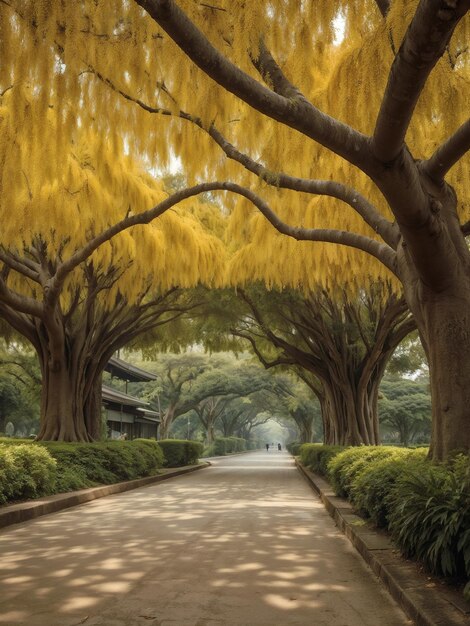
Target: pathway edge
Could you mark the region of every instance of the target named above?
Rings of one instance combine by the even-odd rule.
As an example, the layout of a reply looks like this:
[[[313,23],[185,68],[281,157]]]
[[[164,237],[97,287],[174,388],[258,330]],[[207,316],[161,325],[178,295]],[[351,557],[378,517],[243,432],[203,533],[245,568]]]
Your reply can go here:
[[[470,626],[470,606],[458,592],[447,589],[438,581],[421,572],[416,564],[401,557],[398,550],[385,533],[370,528],[364,519],[354,513],[352,505],[346,500],[337,496],[328,482],[322,477],[310,471],[295,457],[295,464],[310,486],[320,498],[326,509],[338,527],[348,538],[368,565],[384,584],[386,588],[408,617],[414,621],[417,626]]]

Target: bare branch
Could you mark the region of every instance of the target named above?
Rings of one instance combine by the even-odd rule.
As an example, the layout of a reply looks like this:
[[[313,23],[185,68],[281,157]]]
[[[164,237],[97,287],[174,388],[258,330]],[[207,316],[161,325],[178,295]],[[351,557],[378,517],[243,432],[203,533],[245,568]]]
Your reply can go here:
[[[302,97],[291,99],[278,94],[263,85],[241,70],[217,50],[204,35],[189,19],[173,0],[135,0],[162,27],[181,49],[210,77],[225,89],[232,93],[263,114],[303,133],[352,163],[359,166],[370,159],[367,137],[338,120],[326,115]]]
[[[448,171],[470,150],[470,118],[469,118],[439,147],[429,159],[421,164],[422,171],[434,180],[443,180]]]
[[[261,38],[259,44],[259,51],[258,58],[250,55],[253,64],[267,84],[273,88],[274,92],[287,98],[293,99],[302,100],[308,103],[308,101],[298,88],[293,85],[286,77]]]
[[[373,136],[372,149],[376,157],[383,163],[390,163],[399,155],[403,147],[406,133],[419,97],[430,73],[444,52],[455,28],[470,7],[470,0],[421,0],[393,63]]]

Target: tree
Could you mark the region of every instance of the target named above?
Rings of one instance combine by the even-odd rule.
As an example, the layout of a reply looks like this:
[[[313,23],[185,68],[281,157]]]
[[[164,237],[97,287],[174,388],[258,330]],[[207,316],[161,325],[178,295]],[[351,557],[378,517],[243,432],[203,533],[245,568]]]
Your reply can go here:
[[[9,345],[1,341],[0,348],[0,433],[5,433],[6,423],[11,422],[15,429],[15,435],[28,435],[32,432],[37,432],[39,420],[40,392],[41,379],[38,362],[33,352],[29,349],[16,342],[12,341]]]
[[[271,375],[267,373],[259,366],[248,363],[246,358],[238,362],[234,356],[226,354],[212,355],[189,353],[181,355],[163,354],[158,355],[154,350],[151,355],[156,361],[152,368],[158,377],[156,382],[147,383],[144,397],[161,411],[160,437],[167,438],[172,423],[176,418],[194,410],[204,426],[209,443],[213,438],[215,422],[228,401],[240,397],[245,397],[262,389],[269,389],[273,384]]]
[[[234,178],[243,184],[257,185],[264,199],[250,190],[242,194],[258,207],[277,229],[294,238],[318,242],[313,255],[305,245],[295,248],[283,243],[239,202],[234,215],[234,230],[244,242],[251,236],[251,244],[240,250],[237,281],[255,273],[251,260],[257,250],[277,249],[278,263],[272,268],[277,284],[312,286],[351,265],[357,277],[393,275],[402,288],[416,321],[429,361],[433,402],[432,456],[440,460],[456,449],[470,450],[469,406],[470,346],[470,254],[464,237],[468,234],[468,149],[470,145],[470,121],[465,117],[468,82],[469,0],[375,0],[303,3],[275,0],[268,5],[237,0],[219,0],[217,4],[168,0],[139,0],[103,7],[94,3],[26,3],[19,1],[2,4],[6,24],[15,24],[1,42],[11,63],[3,65],[0,80],[4,89],[18,81],[42,79],[42,113],[50,106],[50,94],[67,94],[61,98],[65,135],[84,120],[115,137],[124,129],[132,138],[132,148],[168,160],[172,148],[195,177],[211,174]],[[235,166],[216,157],[220,149]],[[346,36],[337,36],[339,16]],[[21,112],[17,118],[20,124],[29,117]]]
[[[206,321],[208,336],[216,334],[216,341],[220,341],[221,328],[247,341],[265,367],[286,366],[296,371],[316,395],[321,405],[325,443],[345,445],[379,444],[377,409],[378,389],[387,364],[396,347],[415,326],[403,299],[399,298],[386,287],[375,285],[357,295],[344,291],[331,295],[325,292],[303,294],[291,289],[269,291],[259,286],[237,290],[237,298],[229,292],[215,293],[208,303],[209,310],[223,320],[212,328],[210,317]],[[311,437],[312,432],[301,435]]]
[[[385,379],[381,387],[381,397],[379,405],[380,422],[398,433],[399,440],[405,447],[413,442],[418,435],[428,437],[430,430],[431,398],[425,384],[406,379],[390,380]]]
[[[451,112],[437,96],[437,81],[446,80],[447,89],[467,88],[462,81],[468,74],[467,48],[469,21],[465,17],[470,7],[469,0],[451,1],[423,0],[419,2],[402,37],[405,6],[398,2],[376,2],[375,16],[370,3],[362,3],[362,13],[348,11],[348,3],[343,4],[346,27],[356,36],[355,29],[363,28],[363,41],[371,43],[367,51],[376,64],[379,49],[390,59],[390,67],[383,68],[371,103],[356,108],[376,122],[369,136],[370,123],[355,124],[354,115],[349,115],[349,124],[324,114],[296,85],[300,70],[294,69],[286,47],[283,55],[268,27],[281,18],[282,2],[275,3],[271,12],[254,11],[256,26],[225,47],[223,55],[214,44],[233,33],[220,25],[233,26],[242,9],[232,4],[227,16],[215,16],[202,25],[203,12],[193,8],[190,17],[173,0],[137,0],[140,4],[202,71],[224,88],[269,118],[298,131],[307,139],[312,139],[359,169],[378,187],[395,221],[390,223],[381,207],[375,208],[354,190],[331,182],[309,181],[314,192],[339,198],[349,204],[380,237],[382,242],[356,233],[291,227],[278,224],[280,230],[300,239],[333,241],[366,251],[393,272],[403,285],[408,304],[414,316],[429,360],[433,401],[432,456],[442,459],[455,449],[470,451],[470,431],[468,417],[470,362],[468,358],[470,343],[470,254],[464,237],[470,230],[468,223],[461,226],[458,209],[465,204],[466,193],[459,179],[465,169],[455,167],[470,148],[470,120],[466,119],[459,97]],[[313,10],[297,8],[298,45],[306,39],[307,18]],[[348,50],[349,58],[336,69],[338,81],[350,65],[352,57],[365,64],[363,49]],[[264,80],[264,84],[254,79],[244,68],[239,58],[243,53]],[[332,12],[322,7],[323,19],[317,26],[331,32]],[[414,133],[425,130],[426,142],[415,141],[411,132],[404,141],[415,116]],[[289,184],[301,191],[303,183],[286,180],[280,186]],[[456,172],[451,184],[445,179],[453,167]],[[423,113],[427,118],[427,129],[421,126]],[[303,50],[304,62],[312,62]],[[325,53],[332,53],[326,44]],[[282,71],[276,56],[284,66]]]
[[[32,162],[22,171],[24,184],[8,205],[3,195],[0,206],[5,225],[0,250],[0,314],[13,329],[31,343],[38,356],[42,378],[41,421],[38,440],[90,441],[100,437],[101,393],[101,375],[106,364],[115,351],[149,331],[174,322],[197,304],[193,292],[182,292],[182,287],[216,279],[223,263],[223,250],[218,239],[205,231],[201,223],[190,212],[172,213],[160,218],[158,225],[143,227],[187,196],[185,190],[169,196],[154,180],[124,157],[119,163],[110,152],[96,151],[92,135],[85,135],[64,159],[62,176],[51,178],[47,162]],[[0,123],[9,140],[11,110],[6,109]],[[17,212],[12,220],[12,207]],[[153,204],[153,209],[141,211]],[[133,212],[128,209],[132,200]]]

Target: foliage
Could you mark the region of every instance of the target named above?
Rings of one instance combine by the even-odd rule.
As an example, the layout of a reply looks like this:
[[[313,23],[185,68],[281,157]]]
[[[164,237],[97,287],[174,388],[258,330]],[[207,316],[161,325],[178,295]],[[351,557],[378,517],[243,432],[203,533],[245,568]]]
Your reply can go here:
[[[414,558],[424,563],[430,572],[439,575],[470,578],[470,458],[466,455],[458,455],[446,464],[430,462],[427,448],[413,450],[394,447],[357,447],[340,450],[317,444],[304,444],[301,448],[301,462],[321,474],[322,454],[328,460],[328,474],[338,496],[348,496],[356,510],[379,526],[390,530],[395,541],[406,557]],[[468,596],[470,582],[465,589]]]
[[[319,444],[307,443],[300,446],[300,459],[303,465],[304,465],[314,472],[327,477],[328,471],[328,467],[330,460],[334,458],[345,449],[344,446],[335,446]]]
[[[165,440],[159,440],[158,444],[163,451],[164,459],[165,459],[164,464],[167,467],[176,467],[196,464],[203,451],[203,447],[202,443],[188,440],[167,439]]]
[[[49,452],[39,445],[22,444],[16,445],[5,445],[0,442],[0,503],[17,500],[41,497],[53,493],[56,487],[56,462]]]
[[[80,443],[46,442],[35,443],[12,439],[0,439],[2,449],[10,450],[12,454],[19,454],[14,451],[20,449],[22,455],[30,454],[28,450],[33,449],[34,454],[43,454],[46,459],[52,457],[53,468],[53,487],[46,492],[57,493],[89,487],[99,484],[109,484],[155,474],[163,463],[163,454],[158,442],[150,440],[117,441],[94,443]],[[41,487],[42,491],[34,493],[32,489],[27,493],[27,497],[37,497],[45,493],[45,489]],[[32,468],[31,475],[36,475]]]
[[[406,556],[422,560],[432,572],[449,576],[464,575],[470,578],[470,458],[466,455],[460,455],[447,464],[434,464],[430,463],[414,465],[407,469],[397,481],[390,503],[390,529],[395,540]]]
[[[391,456],[394,453],[390,447],[380,446],[362,446],[358,447],[352,447],[342,451],[329,461],[327,468],[329,478],[337,495],[344,497],[349,497],[352,487],[354,479],[374,461]]]
[[[420,467],[424,465],[428,450],[424,448],[417,450],[412,450],[400,448],[390,448],[390,455],[385,458],[371,459],[363,471],[357,474],[352,482],[350,497],[351,501],[359,513],[371,519],[378,527],[388,527],[389,517],[395,503],[393,493],[393,489],[398,480],[412,467],[419,471]]]
[[[38,430],[41,377],[37,358],[31,349],[19,342],[16,337],[10,343],[0,340],[0,433],[5,432],[5,427],[8,422],[13,423],[14,433],[17,437],[27,435]]]
[[[296,441],[292,441],[294,442],[289,442],[286,446],[287,450],[294,456],[299,456],[300,454],[300,449],[303,444],[301,443],[303,442]]]
[[[387,378],[382,381],[380,389],[381,397],[378,404],[379,412],[379,418],[381,425],[385,425],[394,432],[398,433],[399,442],[406,446],[415,441],[429,441],[431,420],[431,398],[427,382],[416,381],[407,379],[395,379]]]
[[[224,456],[227,454],[245,451],[247,448],[247,443],[245,439],[233,436],[231,437],[217,437],[209,447],[205,449],[204,456]],[[255,449],[260,447],[258,442]]]

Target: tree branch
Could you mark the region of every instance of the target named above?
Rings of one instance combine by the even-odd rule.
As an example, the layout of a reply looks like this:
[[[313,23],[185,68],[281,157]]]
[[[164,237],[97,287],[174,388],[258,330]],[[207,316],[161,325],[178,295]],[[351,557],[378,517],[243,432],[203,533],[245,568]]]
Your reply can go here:
[[[468,221],[462,225],[461,230],[465,237],[470,235],[470,220]]]
[[[379,9],[382,16],[385,17],[387,14],[390,8],[390,0],[376,0],[376,3]]]
[[[249,341],[255,354],[265,369],[269,369],[281,365],[294,365],[295,361],[291,359],[287,359],[286,357],[273,360],[269,361],[263,356],[258,347],[254,338],[250,334],[246,334],[241,331],[235,329],[231,329],[230,331],[232,335],[236,336]]]
[[[305,193],[332,197],[341,200],[354,209],[371,228],[381,236],[385,243],[396,250],[399,237],[396,225],[386,220],[368,200],[353,188],[338,182],[326,180],[306,179],[291,176],[283,172],[272,172],[265,166],[240,151],[224,137],[222,133],[212,124],[208,129],[199,118],[181,110],[176,114],[168,109],[150,106],[141,100],[130,95],[114,85],[114,83],[94,70],[89,70],[94,74],[104,83],[127,100],[133,102],[149,113],[160,114],[167,116],[176,116],[192,123],[209,135],[222,150],[228,158],[239,163],[246,169],[262,179],[269,185]]]
[[[15,292],[9,288],[7,286],[2,278],[0,278],[0,303],[4,303],[19,313],[29,314],[42,319],[44,314],[44,308],[42,304],[31,298]]]
[[[92,239],[82,248],[73,254],[70,258],[59,265],[54,276],[49,280],[45,288],[47,304],[51,305],[57,301],[63,284],[68,274],[76,267],[85,260],[101,245],[119,233],[137,224],[146,224],[157,218],[169,209],[185,199],[210,191],[228,191],[239,194],[253,203],[273,226],[280,232],[298,240],[318,241],[336,243],[359,249],[370,254],[378,259],[392,272],[396,273],[396,252],[388,246],[370,238],[354,233],[330,229],[307,229],[300,227],[293,227],[286,224],[279,218],[261,198],[249,190],[237,184],[228,182],[204,183],[176,192],[151,209],[135,215],[129,216],[104,231]]]
[[[291,99],[278,94],[263,85],[241,70],[217,50],[197,27],[189,19],[173,0],[135,0],[139,5],[158,23],[184,52],[210,77],[225,89],[232,93],[263,114],[303,133],[357,166],[369,159],[367,137],[338,120],[326,115],[302,97]]]
[[[2,245],[0,248],[0,260],[11,269],[39,284],[41,284],[38,268],[32,269],[30,265],[26,264],[23,259],[22,259],[13,253],[5,250]]]
[[[429,159],[421,164],[422,171],[431,178],[438,181],[443,180],[448,171],[470,150],[470,118],[469,118],[439,147]]]
[[[417,102],[430,73],[444,52],[455,28],[470,7],[470,0],[421,0],[412,19],[399,50],[392,65],[382,104],[378,116],[372,142],[372,150],[378,160],[384,163],[390,163],[399,155],[403,147],[405,136]]]

